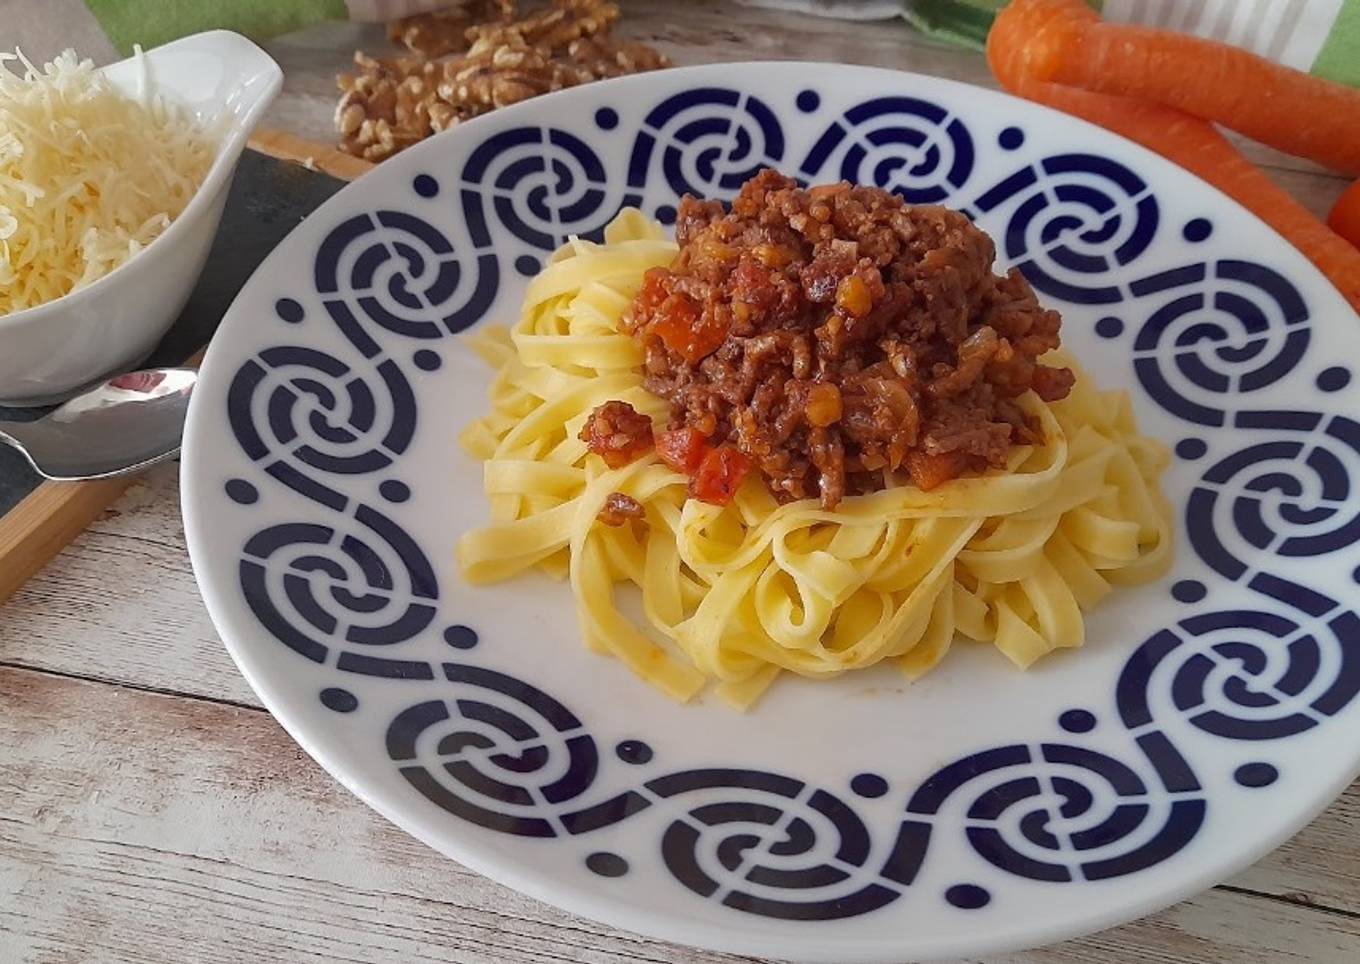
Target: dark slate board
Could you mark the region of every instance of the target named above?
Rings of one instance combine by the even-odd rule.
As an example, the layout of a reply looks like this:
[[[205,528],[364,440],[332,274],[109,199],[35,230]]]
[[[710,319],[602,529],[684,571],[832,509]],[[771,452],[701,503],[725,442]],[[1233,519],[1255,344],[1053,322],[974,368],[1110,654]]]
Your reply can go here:
[[[263,259],[307,215],[346,184],[340,180],[248,149],[240,161],[215,242],[204,270],[183,312],[144,367],[175,366],[207,344],[231,301]],[[7,512],[37,485],[40,479],[16,451],[0,443],[0,516]],[[27,419],[42,416],[48,409],[19,409],[0,406],[0,420]]]

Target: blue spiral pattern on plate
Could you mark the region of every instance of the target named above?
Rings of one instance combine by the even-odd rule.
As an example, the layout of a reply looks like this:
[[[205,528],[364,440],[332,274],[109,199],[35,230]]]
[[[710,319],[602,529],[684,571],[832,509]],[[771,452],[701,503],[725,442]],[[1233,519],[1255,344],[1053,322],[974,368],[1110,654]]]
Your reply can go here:
[[[1158,230],[1161,214],[1156,200],[1141,177],[1117,162],[1091,154],[1062,154],[1048,157],[1018,170],[978,194],[970,209],[982,215],[1004,207],[1009,212],[999,243],[1000,252],[1016,265],[1038,291],[1074,304],[1114,304],[1126,297],[1120,281],[1121,270],[1144,253]]]
[[[957,194],[966,184],[974,167],[975,155],[971,136],[962,121],[936,104],[913,97],[887,96],[859,104],[844,113],[818,139],[800,167],[800,175],[811,181],[847,180],[852,183],[872,185],[898,193],[911,203],[939,203]]]
[[[735,89],[708,87],[681,92],[662,101],[647,113],[635,137],[628,165],[627,184],[638,193],[658,178],[654,171],[659,168],[660,179],[677,198],[687,193],[705,197],[730,198],[743,183],[765,166],[782,167],[785,151],[785,139],[781,125],[770,107],[762,99]]]
[[[556,128],[525,128],[510,129],[487,139],[472,152],[461,173],[461,205],[475,242],[490,244],[488,221],[492,218],[518,240],[544,253],[551,253],[572,234],[598,240],[605,225],[618,209],[605,207],[608,194],[604,165],[591,147],[573,133]]]
[[[1176,229],[1139,173],[1093,153],[1042,156],[990,184],[976,183],[977,151],[993,143],[1012,152],[1025,141],[1018,127],[983,136],[944,106],[909,95],[884,95],[824,118],[807,156],[790,159],[778,110],[816,115],[821,99],[814,90],[797,93],[797,112],[737,89],[713,86],[684,91],[640,111],[621,187],[612,187],[593,138],[618,136],[619,110],[602,105],[595,131],[519,126],[487,136],[452,177],[416,176],[408,209],[380,209],[336,223],[316,253],[312,278],[291,295],[318,300],[353,350],[343,357],[289,341],[260,351],[234,374],[225,415],[260,478],[227,482],[227,493],[246,506],[270,483],[300,502],[296,521],[247,534],[238,558],[241,593],[262,627],[333,680],[375,676],[442,686],[380,724],[388,758],[410,787],[449,814],[502,834],[553,840],[584,836],[623,821],[653,819],[663,864],[686,891],[740,912],[784,919],[829,920],[874,912],[910,890],[938,833],[959,833],[981,859],[1006,875],[1057,884],[1128,876],[1171,858],[1195,838],[1209,814],[1195,765],[1167,734],[1173,717],[1212,739],[1264,746],[1324,724],[1360,695],[1360,619],[1346,602],[1289,579],[1290,560],[1338,554],[1360,540],[1353,479],[1360,479],[1360,424],[1339,413],[1269,409],[1253,399],[1299,369],[1310,350],[1310,307],[1284,274],[1244,257],[1142,267],[1155,237],[1170,229],[1197,243],[1213,230],[1202,218]],[[977,749],[903,791],[893,828],[871,830],[848,793],[738,763],[674,770],[637,739],[604,748],[586,720],[534,682],[471,664],[430,659],[421,641],[440,631],[455,649],[477,645],[475,628],[440,626],[438,580],[418,541],[372,504],[341,493],[340,478],[371,475],[388,501],[404,501],[410,488],[395,475],[420,426],[412,380],[439,369],[438,341],[480,321],[495,298],[509,258],[524,274],[572,234],[594,239],[622,205],[692,194],[725,199],[763,165],[792,170],[803,182],[843,178],[893,189],[912,202],[947,203],[1000,224],[999,252],[1048,297],[1118,312],[1095,326],[1100,337],[1127,339],[1131,368],[1149,397],[1190,433],[1176,452],[1191,460],[1208,452],[1196,431],[1222,432],[1184,508],[1189,546],[1221,585],[1178,582],[1172,595],[1194,609],[1135,648],[1112,687],[1120,754],[1091,746],[1096,714],[1074,707],[1030,741]],[[421,214],[441,198],[461,212],[465,236],[453,241]],[[948,902],[967,911],[989,905],[990,892],[971,882],[948,888]],[[596,851],[584,865],[601,877],[627,876],[627,856]],[[1239,766],[1237,783],[1258,793],[1279,774],[1270,763]],[[354,713],[362,704],[349,690],[327,685],[320,698],[334,712]],[[863,798],[885,796],[889,781],[862,773],[845,784]],[[636,774],[625,791],[600,791],[606,767]],[[1207,598],[1247,599],[1236,607],[1201,604]],[[1326,382],[1343,387],[1350,373],[1332,368]],[[298,300],[279,316],[299,324]],[[521,248],[492,243],[507,233]]]

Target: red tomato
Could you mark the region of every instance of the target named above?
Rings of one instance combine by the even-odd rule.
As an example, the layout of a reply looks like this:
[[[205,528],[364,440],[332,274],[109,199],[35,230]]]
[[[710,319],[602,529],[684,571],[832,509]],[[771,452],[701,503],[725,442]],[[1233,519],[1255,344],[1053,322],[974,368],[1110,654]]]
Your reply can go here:
[[[656,317],[649,330],[660,338],[668,349],[683,357],[689,364],[696,364],[719,347],[727,337],[724,327],[711,319],[704,319],[696,305],[687,296],[675,294],[666,298],[656,311]]]
[[[708,444],[704,436],[691,427],[682,427],[677,429],[664,432],[657,436],[655,446],[658,455],[664,463],[676,471],[688,475],[693,474],[704,457]]]
[[[734,496],[742,480],[752,466],[750,460],[736,448],[724,445],[710,450],[705,454],[690,482],[690,494],[694,497],[714,505],[727,505]]]
[[[643,283],[635,299],[632,309],[635,316],[644,320],[652,315],[669,295],[666,283],[668,272],[664,268],[654,267],[645,271]]]

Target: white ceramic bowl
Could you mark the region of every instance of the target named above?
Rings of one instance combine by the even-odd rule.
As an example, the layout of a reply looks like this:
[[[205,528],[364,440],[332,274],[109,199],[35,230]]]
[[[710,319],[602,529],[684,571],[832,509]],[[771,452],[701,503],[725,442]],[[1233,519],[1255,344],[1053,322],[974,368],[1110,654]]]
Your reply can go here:
[[[255,124],[281,87],[282,71],[266,53],[244,37],[228,31],[210,31],[173,42],[144,53],[149,77],[161,92],[186,106],[202,122],[220,132],[216,158],[197,194],[167,230],[142,252],[101,280],[50,303],[0,317],[0,404],[38,404],[57,400],[111,372],[132,367],[148,356],[183,308],[204,265],[219,223],[235,165]],[[102,73],[124,92],[137,93],[143,71],[133,58],[106,67]]]

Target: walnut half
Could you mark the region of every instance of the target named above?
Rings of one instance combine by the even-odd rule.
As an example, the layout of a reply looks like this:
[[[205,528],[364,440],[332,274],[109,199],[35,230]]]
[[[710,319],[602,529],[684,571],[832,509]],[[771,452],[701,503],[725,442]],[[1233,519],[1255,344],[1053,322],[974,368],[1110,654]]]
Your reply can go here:
[[[387,33],[389,40],[404,46],[413,53],[428,58],[434,58],[466,50],[470,44],[467,34],[470,27],[496,21],[509,22],[515,18],[515,0],[467,0],[461,3],[447,8],[414,15],[396,20],[388,24]]]
[[[514,0],[471,0],[458,7],[401,20],[389,25],[389,35],[416,55],[382,60],[355,52],[355,72],[336,78],[342,94],[334,115],[341,150],[377,162],[424,138],[486,112],[542,94],[595,80],[670,66],[665,56],[643,43],[615,41],[609,33],[620,12],[617,4],[603,0],[553,0],[552,5],[519,17]],[[459,51],[461,56],[443,57]]]

